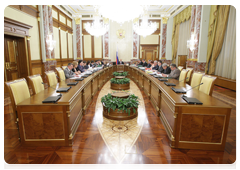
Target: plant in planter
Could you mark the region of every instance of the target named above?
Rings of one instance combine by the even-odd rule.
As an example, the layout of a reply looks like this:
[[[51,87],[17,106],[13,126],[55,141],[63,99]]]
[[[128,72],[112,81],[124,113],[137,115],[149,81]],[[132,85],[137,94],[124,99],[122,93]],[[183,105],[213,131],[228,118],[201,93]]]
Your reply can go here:
[[[113,84],[129,84],[130,83],[130,79],[126,78],[120,79],[113,78],[109,80],[111,81],[110,82]]]
[[[103,103],[104,107],[106,107],[108,111],[109,114],[111,108],[114,112],[117,108],[119,112],[120,111],[122,111],[129,114],[127,115],[130,116],[131,109],[133,109],[134,114],[136,113],[139,103],[139,98],[133,94],[129,95],[129,97],[125,98],[114,97],[109,93],[101,98],[101,102]]]
[[[118,72],[113,72],[113,76],[127,76],[128,74],[128,72],[120,72],[122,73]]]

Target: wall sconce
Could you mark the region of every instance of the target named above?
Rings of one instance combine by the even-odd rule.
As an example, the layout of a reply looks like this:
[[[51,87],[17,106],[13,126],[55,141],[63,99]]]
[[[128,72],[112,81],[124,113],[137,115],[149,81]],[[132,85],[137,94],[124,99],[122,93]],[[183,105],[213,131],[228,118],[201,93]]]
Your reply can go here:
[[[46,38],[46,41],[48,49],[51,51],[55,48],[56,42],[57,41],[53,40],[53,35],[52,34],[48,34]]]
[[[196,46],[195,48],[195,43],[196,45],[197,41],[195,38],[195,34],[193,32],[191,35],[191,39],[187,41],[187,49],[188,47],[191,51],[195,50]]]

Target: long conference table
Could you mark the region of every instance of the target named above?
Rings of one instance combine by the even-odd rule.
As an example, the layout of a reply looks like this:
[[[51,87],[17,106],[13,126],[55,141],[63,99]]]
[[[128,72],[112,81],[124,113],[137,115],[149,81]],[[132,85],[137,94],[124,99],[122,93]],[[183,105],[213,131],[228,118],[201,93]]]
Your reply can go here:
[[[72,146],[74,137],[88,106],[96,93],[111,78],[114,71],[128,71],[128,77],[136,83],[144,92],[149,98],[164,126],[169,138],[171,148],[197,149],[208,150],[215,150],[224,151],[228,129],[231,110],[230,106],[213,97],[206,94],[195,89],[189,90],[185,96],[196,98],[202,102],[202,105],[195,105],[189,104],[181,98],[182,94],[178,94],[173,91],[170,86],[167,86],[156,78],[135,67],[123,65],[116,65],[105,68],[94,73],[71,88],[68,92],[62,93],[62,96],[57,103],[42,103],[43,100],[52,95],[56,95],[54,89],[50,87],[41,92],[30,97],[17,105],[18,121],[20,137],[21,142],[23,146]],[[175,83],[177,88],[190,89],[192,86],[174,79],[169,79],[168,82]],[[67,87],[67,83],[76,81],[72,79],[68,79],[57,84],[54,88]]]

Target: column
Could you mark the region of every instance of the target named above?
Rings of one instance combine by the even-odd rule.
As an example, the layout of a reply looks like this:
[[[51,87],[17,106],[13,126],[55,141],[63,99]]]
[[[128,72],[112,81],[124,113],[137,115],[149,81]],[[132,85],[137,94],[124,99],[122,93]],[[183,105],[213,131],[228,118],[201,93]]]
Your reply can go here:
[[[162,45],[161,50],[162,48],[161,53],[161,59],[166,59],[166,46],[167,32],[167,24],[168,18],[162,18],[162,31],[161,35],[162,39],[162,43],[161,43]]]
[[[81,53],[81,37],[82,35],[80,25],[81,21],[80,18],[75,18],[76,30],[76,42],[77,48],[76,46],[77,50],[77,59],[81,59],[82,58]]]

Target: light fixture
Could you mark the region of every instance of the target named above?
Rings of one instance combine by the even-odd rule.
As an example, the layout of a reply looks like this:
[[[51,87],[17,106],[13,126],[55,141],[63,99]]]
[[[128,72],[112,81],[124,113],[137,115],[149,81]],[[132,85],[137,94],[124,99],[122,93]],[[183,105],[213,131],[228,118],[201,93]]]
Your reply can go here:
[[[191,39],[189,40],[187,40],[187,48],[188,48],[192,51],[196,48],[195,45],[197,41],[195,38],[195,34],[193,32],[191,35]]]
[[[126,21],[129,21],[139,17],[139,16],[143,14],[145,8],[148,8],[148,6],[139,5],[133,4],[126,4],[119,2],[121,3],[117,3],[105,5],[98,5],[94,6],[94,9],[98,11],[100,15],[101,15],[106,18],[108,18],[113,21],[115,21],[121,24],[122,24]]]
[[[57,41],[53,40],[53,35],[52,34],[48,34],[46,38],[47,48],[51,51],[55,48],[56,42]]]
[[[157,24],[158,23],[154,22],[155,23],[151,22],[149,24],[148,19],[148,15],[146,14],[144,14],[142,18],[142,22],[139,24],[137,23],[133,25],[133,30],[139,35],[143,36],[144,38],[149,35],[150,35],[156,31],[157,29]]]
[[[88,22],[85,24],[85,28],[88,33],[94,36],[98,37],[104,35],[109,29],[109,25],[107,24],[102,23],[104,22],[100,22],[100,18],[98,15],[94,17],[94,20],[92,24]]]

